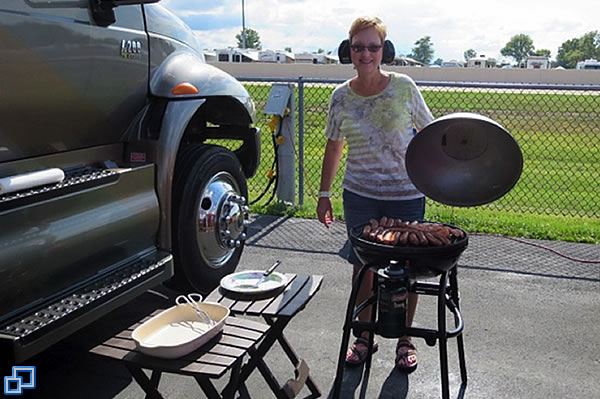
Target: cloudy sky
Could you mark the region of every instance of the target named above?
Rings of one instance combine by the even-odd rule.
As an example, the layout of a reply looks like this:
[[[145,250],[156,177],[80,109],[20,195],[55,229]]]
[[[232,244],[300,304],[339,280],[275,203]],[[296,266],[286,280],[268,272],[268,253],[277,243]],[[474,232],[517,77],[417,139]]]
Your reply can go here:
[[[331,51],[346,37],[350,24],[357,16],[368,15],[379,16],[388,27],[388,37],[395,45],[397,54],[408,54],[414,46],[415,41],[425,36],[430,36],[435,50],[434,59],[441,58],[445,60],[463,59],[464,50],[473,49],[478,53],[501,59],[500,49],[516,34],[523,33],[531,37],[536,49],[549,49],[554,60],[559,46],[564,42],[594,30],[600,30],[600,0],[594,0],[419,0],[244,0],[246,27],[256,30],[259,34],[263,48],[276,49],[292,48],[294,52],[315,51],[320,48]],[[176,14],[192,27],[208,49],[236,46],[235,35],[241,31],[242,21],[242,0],[162,0],[161,4]]]

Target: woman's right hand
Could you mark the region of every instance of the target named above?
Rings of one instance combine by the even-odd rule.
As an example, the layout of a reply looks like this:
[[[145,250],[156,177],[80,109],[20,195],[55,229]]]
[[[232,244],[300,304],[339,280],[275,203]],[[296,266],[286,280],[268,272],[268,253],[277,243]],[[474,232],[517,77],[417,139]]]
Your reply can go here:
[[[329,227],[334,220],[333,211],[331,200],[329,197],[320,197],[318,200],[317,210],[317,214],[319,221],[325,225],[328,229]]]

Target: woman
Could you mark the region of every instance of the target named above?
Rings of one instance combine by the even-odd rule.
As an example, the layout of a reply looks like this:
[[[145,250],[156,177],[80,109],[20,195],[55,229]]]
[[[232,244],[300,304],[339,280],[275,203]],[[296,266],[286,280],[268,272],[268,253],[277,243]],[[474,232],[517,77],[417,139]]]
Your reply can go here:
[[[406,75],[382,71],[380,67],[386,35],[386,27],[379,18],[361,17],[352,22],[349,34],[352,62],[356,71],[356,76],[337,87],[332,94],[325,135],[328,139],[324,155],[317,211],[319,219],[327,228],[334,218],[329,192],[338,169],[345,138],[348,145],[346,169],[342,186],[344,210],[348,235],[353,226],[365,224],[371,219],[379,219],[384,216],[409,220],[424,219],[425,198],[409,180],[404,164],[406,149],[415,131],[422,129],[433,117],[414,81]],[[396,367],[405,372],[413,372],[417,365],[416,349],[408,336],[399,338],[396,349]],[[358,365],[363,363],[367,356],[369,332],[364,330],[348,350],[346,360],[347,365]],[[373,273],[368,272],[360,287],[357,303],[361,303],[371,295]],[[408,303],[407,326],[411,326],[417,304],[417,295],[411,292]],[[352,250],[348,261],[354,265],[353,281],[362,266]],[[370,321],[370,306],[358,315],[361,321]],[[374,342],[373,353],[379,347]]]

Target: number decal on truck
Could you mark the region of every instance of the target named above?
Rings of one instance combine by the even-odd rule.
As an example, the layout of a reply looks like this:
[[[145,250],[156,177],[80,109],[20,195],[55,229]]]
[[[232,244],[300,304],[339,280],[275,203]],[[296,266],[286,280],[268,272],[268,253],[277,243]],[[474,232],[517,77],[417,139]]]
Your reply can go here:
[[[141,57],[141,53],[142,45],[140,41],[134,40],[126,40],[121,40],[120,53],[121,57],[128,59],[138,59]]]

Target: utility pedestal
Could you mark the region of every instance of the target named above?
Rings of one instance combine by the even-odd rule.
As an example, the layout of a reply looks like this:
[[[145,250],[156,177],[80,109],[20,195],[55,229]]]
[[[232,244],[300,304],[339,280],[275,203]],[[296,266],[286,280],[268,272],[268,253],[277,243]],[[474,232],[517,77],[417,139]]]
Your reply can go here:
[[[278,128],[275,133],[277,146],[277,171],[278,175],[277,196],[279,201],[291,204],[295,204],[295,157],[294,110],[294,106],[293,85],[285,84],[274,84],[271,89],[270,94],[265,109],[265,114],[278,115],[280,119]]]

